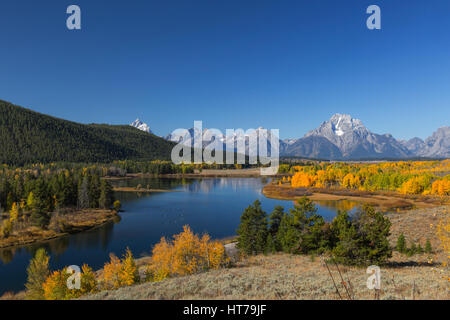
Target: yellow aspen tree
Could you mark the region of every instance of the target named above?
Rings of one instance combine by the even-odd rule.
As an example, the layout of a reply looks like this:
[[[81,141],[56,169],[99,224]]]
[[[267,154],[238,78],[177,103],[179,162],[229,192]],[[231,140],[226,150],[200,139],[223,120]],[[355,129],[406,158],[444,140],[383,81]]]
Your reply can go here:
[[[12,225],[14,223],[18,220],[19,212],[19,205],[15,202],[14,202],[10,211],[10,215],[9,219]]]

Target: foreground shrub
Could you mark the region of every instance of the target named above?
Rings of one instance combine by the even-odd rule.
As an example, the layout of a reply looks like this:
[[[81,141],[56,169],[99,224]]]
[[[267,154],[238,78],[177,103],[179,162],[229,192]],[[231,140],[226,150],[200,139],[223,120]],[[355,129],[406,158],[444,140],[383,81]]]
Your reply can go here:
[[[26,289],[26,298],[30,300],[40,300],[44,299],[44,291],[42,287],[43,284],[46,280],[50,272],[49,269],[49,257],[44,249],[41,248],[36,251],[35,257],[31,260],[27,270],[28,279],[25,285]]]
[[[223,245],[217,241],[212,241],[208,235],[200,237],[192,232],[189,226],[184,226],[182,233],[174,236],[174,240],[170,242],[163,237],[159,243],[154,246],[152,253],[152,261],[147,270],[147,278],[151,281],[159,281],[164,279],[173,275],[186,275],[198,273],[212,269],[217,269],[223,266],[227,261],[225,253],[225,249]]]
[[[398,238],[396,247],[397,251],[401,253],[405,253],[407,249],[406,245],[406,241],[403,233],[401,233]]]
[[[121,261],[116,255],[110,253],[110,262],[105,264],[103,271],[104,271],[103,278],[103,285],[104,289],[116,289],[123,286],[129,286],[139,282],[139,276],[137,267],[135,261],[131,252],[128,247]]]
[[[376,211],[370,206],[364,206],[351,220],[347,212],[340,212],[333,221],[331,228],[337,239],[336,246],[332,249],[332,253],[335,260],[342,263],[352,265],[362,265],[366,266],[372,264],[383,265],[392,255],[392,250],[390,247],[388,238],[391,224],[388,218],[381,213]]]
[[[73,273],[68,272],[68,267],[58,271],[54,271],[45,281],[42,286],[44,294],[44,298],[47,300],[67,300],[77,298],[83,295],[96,292],[97,290],[97,282],[94,274],[91,268],[87,265],[83,265],[80,275],[80,287],[78,290],[77,288],[69,289],[68,284],[69,277],[71,277]]]

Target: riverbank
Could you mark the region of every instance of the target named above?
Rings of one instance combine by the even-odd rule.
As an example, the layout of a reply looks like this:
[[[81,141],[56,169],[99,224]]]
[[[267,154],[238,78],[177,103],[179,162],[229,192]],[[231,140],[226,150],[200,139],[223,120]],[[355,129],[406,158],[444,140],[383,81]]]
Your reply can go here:
[[[314,201],[325,201],[330,200],[334,201],[343,200],[348,200],[366,203],[379,208],[384,211],[403,210],[407,210],[415,208],[430,208],[450,204],[449,197],[426,196],[420,195],[404,195],[393,192],[372,192],[355,190],[341,189],[313,188],[292,188],[289,184],[277,185],[273,183],[268,183],[263,189],[262,193],[269,198],[283,200],[295,200],[305,196]]]
[[[156,193],[163,192],[180,192],[179,190],[175,190],[159,189],[150,189],[144,188],[126,187],[115,187],[114,186],[113,191],[118,192],[125,192],[144,193],[153,193],[158,192]]]
[[[272,255],[251,257],[236,261],[232,267],[189,276],[172,278],[157,282],[144,282],[128,287],[123,287],[116,290],[104,291],[82,298],[86,299],[198,299],[289,299],[293,300],[310,299],[339,299],[326,267],[319,257],[278,253]],[[443,251],[436,231],[439,221],[450,217],[450,206],[442,206],[433,208],[411,210],[406,212],[388,214],[392,224],[389,240],[391,246],[395,247],[398,235],[404,233],[408,247],[410,243],[421,244],[422,248],[429,239],[434,252],[410,256],[393,251],[393,256],[382,269],[382,289],[380,295],[381,299],[393,300],[428,299],[449,299],[448,286],[448,253]],[[338,266],[346,282],[350,281],[353,287],[354,299],[373,299],[373,292],[366,288],[367,273],[365,268]],[[146,267],[151,261],[151,257],[136,258],[136,264],[143,279]],[[347,300],[345,290],[340,281],[339,274],[335,265],[330,265],[331,271],[337,282],[341,295]],[[24,291],[16,294],[7,293],[1,299],[24,299]],[[231,237],[219,240],[227,246],[236,239]],[[101,278],[103,270],[96,271],[97,278]]]
[[[337,293],[326,266],[319,257],[296,255],[278,253],[274,255],[249,257],[236,262],[233,267],[189,276],[171,278],[160,282],[147,282],[111,291],[104,291],[83,298],[94,300],[98,299],[113,300],[151,300],[170,299],[174,300],[191,299],[230,299],[234,300],[271,299],[279,300],[326,299],[336,300],[349,299],[340,279],[340,273],[347,284],[351,283],[353,290],[351,295],[354,300],[374,299],[374,292],[367,289],[366,283],[367,279],[366,268],[339,266],[339,272],[335,265],[328,265],[340,292],[340,297]],[[398,235],[403,232],[408,244],[412,242],[424,246],[426,240],[430,240],[434,253],[417,254],[410,256],[394,251],[386,266],[382,267],[382,287],[379,298],[384,300],[441,299],[450,299],[448,288],[448,278],[449,274],[447,253],[442,250],[440,242],[437,236],[436,227],[439,221],[450,216],[449,206],[442,206],[429,209],[424,208],[412,210],[405,213],[395,213],[387,215],[392,223],[390,240],[390,246],[395,247]],[[147,257],[136,260],[137,264],[143,270],[151,258]]]
[[[193,173],[179,174],[161,174],[157,175],[153,174],[138,173],[128,174],[122,177],[118,177],[110,176],[104,177],[104,179],[111,180],[129,179],[136,178],[197,178],[212,177],[210,178],[219,177],[236,177],[234,178],[245,177],[251,178],[258,177],[268,177],[266,176],[261,176],[260,172],[261,168],[250,168],[248,169],[205,169],[201,171],[197,170]],[[276,176],[285,176],[282,174],[277,174]]]
[[[120,220],[120,217],[115,210],[93,209],[87,209],[83,210],[79,210],[71,211],[62,215],[59,221],[60,225],[58,226],[50,225],[48,229],[43,229],[33,226],[28,227],[18,230],[14,230],[9,237],[0,240],[0,249],[9,248],[44,242],[69,235],[97,228],[111,221]]]

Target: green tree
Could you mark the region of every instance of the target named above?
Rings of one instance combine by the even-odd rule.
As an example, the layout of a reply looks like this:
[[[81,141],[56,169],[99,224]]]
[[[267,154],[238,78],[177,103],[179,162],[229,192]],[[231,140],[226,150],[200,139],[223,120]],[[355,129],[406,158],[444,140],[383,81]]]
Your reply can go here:
[[[99,207],[99,199],[101,195],[101,183],[98,174],[94,174],[91,178],[90,181],[89,190],[88,195],[89,193],[89,203],[91,208],[95,208]]]
[[[377,212],[370,206],[365,205],[351,220],[347,212],[342,212],[333,220],[331,229],[337,239],[336,245],[332,251],[335,260],[345,264],[366,266],[371,264],[384,265],[392,255],[392,250],[390,247],[388,238],[390,233],[390,228],[391,224],[388,218],[384,214]]]
[[[32,205],[31,209],[32,211],[31,216],[31,220],[33,224],[39,227],[44,228],[48,226],[50,218],[49,214],[52,210],[52,198],[47,184],[43,178],[38,178],[35,183],[32,200]]]
[[[328,247],[328,237],[326,233],[325,223],[324,218],[317,214],[317,209],[312,201],[305,197],[303,197],[296,202],[294,209],[290,209],[288,214],[285,214],[281,220],[278,231],[277,238],[283,251],[293,253],[299,253],[320,252],[324,250]]]
[[[106,180],[102,180],[101,182],[100,189],[100,193],[99,204],[100,208],[106,209],[110,208],[114,201],[114,194],[113,190],[111,186]]]
[[[401,233],[398,238],[397,241],[396,247],[397,251],[401,253],[405,253],[407,249],[406,245],[406,241],[403,233]]]
[[[334,246],[332,250],[332,254],[335,260],[342,263],[347,264],[358,264],[357,259],[359,259],[360,254],[359,250],[361,245],[361,240],[359,236],[355,226],[353,224],[347,211],[339,211],[337,215],[333,220],[331,226],[331,231],[333,235],[333,240]]]
[[[82,209],[85,209],[90,207],[89,198],[89,181],[87,176],[83,177],[85,178],[82,178],[80,185],[79,183],[78,194],[78,207]]]
[[[281,221],[285,213],[284,212],[284,207],[277,205],[272,212],[269,217],[269,231],[273,237],[274,236],[278,233],[278,231],[279,227],[281,223]]]
[[[49,268],[49,257],[44,249],[40,247],[37,251],[34,257],[31,261],[27,269],[27,273],[28,277],[27,282],[25,285],[26,289],[26,298],[30,300],[40,300],[44,299],[44,291],[42,285],[46,280],[50,273]]]
[[[419,243],[417,247],[417,253],[421,254],[424,253],[424,249],[422,247],[420,243]]]
[[[409,247],[407,254],[408,252],[408,256],[411,256],[417,253],[417,248],[415,243],[413,242],[411,242],[410,249]]]
[[[277,251],[274,240],[271,233],[269,232],[267,236],[265,252],[267,254],[271,253],[275,253]]]
[[[240,224],[237,231],[238,239],[237,247],[246,254],[251,255],[262,253],[264,252],[266,244],[268,230],[267,229],[267,214],[262,210],[260,201],[256,200],[253,205],[246,208],[240,220]]]
[[[427,239],[425,247],[425,252],[429,254],[431,254],[433,252],[431,244],[429,239]]]
[[[275,251],[279,251],[282,249],[278,237],[279,228],[281,224],[281,222],[285,214],[284,209],[282,206],[276,206],[272,212],[269,217],[269,231],[273,244]]]

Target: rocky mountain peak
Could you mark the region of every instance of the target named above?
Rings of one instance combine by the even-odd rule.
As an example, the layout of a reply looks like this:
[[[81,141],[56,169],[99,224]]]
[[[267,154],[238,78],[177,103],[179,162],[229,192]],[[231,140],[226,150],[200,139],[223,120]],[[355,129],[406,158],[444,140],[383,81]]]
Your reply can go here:
[[[146,124],[147,123],[142,122],[138,117],[135,121],[130,124],[130,126],[134,127],[142,131],[149,133],[151,133],[150,127]]]

